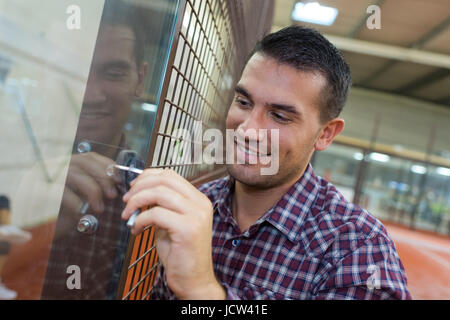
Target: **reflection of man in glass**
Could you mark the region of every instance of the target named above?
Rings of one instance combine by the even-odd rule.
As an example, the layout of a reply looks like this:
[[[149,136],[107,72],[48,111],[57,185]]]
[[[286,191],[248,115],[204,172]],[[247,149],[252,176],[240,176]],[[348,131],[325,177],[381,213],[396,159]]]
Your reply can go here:
[[[143,62],[142,42],[136,40],[141,37],[138,29],[125,20],[125,16],[115,11],[105,11],[100,28],[84,98],[76,140],[77,143],[82,139],[99,143],[116,146],[120,145],[124,125],[128,118],[133,99],[142,94],[147,64]],[[98,146],[97,152],[110,156],[111,151],[107,152]]]
[[[102,213],[105,206],[104,197],[111,199],[117,196],[115,181],[107,174],[106,169],[115,161],[119,148],[126,148],[123,131],[124,126],[129,116],[133,100],[142,94],[148,65],[143,60],[143,45],[142,34],[138,26],[134,11],[119,2],[110,2],[106,3],[100,26],[86,89],[77,132],[74,145],[75,154],[80,142],[87,141],[93,152],[72,157],[67,179],[65,196],[63,200],[63,205],[73,211],[79,211],[86,199],[94,213]]]
[[[119,151],[127,147],[122,130],[128,118],[133,100],[142,94],[148,64],[143,62],[143,45],[135,12],[120,2],[106,2],[101,21],[74,145],[74,152],[70,164],[50,257],[42,297],[53,299],[95,299],[114,298],[120,274],[121,263],[127,241],[128,232],[119,215],[123,207],[116,179],[107,174],[107,168],[114,163]],[[96,232],[92,234],[80,232],[77,228],[80,218],[87,214],[95,216],[98,222]],[[67,280],[69,276],[67,268],[74,265],[78,266],[81,273],[81,289],[68,289]],[[77,147],[82,141],[87,141],[91,152],[77,154]]]

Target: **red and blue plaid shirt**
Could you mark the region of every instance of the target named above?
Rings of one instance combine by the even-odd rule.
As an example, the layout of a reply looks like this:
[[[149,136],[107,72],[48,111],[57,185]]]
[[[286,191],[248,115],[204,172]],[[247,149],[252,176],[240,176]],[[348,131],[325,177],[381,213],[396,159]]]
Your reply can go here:
[[[227,299],[410,299],[405,272],[393,242],[382,223],[365,210],[345,200],[333,185],[314,174],[310,164],[304,174],[277,203],[248,229],[242,233],[232,215],[231,207],[234,182],[230,177],[222,178],[202,185],[199,189],[208,196],[214,206],[213,235],[212,243],[215,274],[218,280],[227,289]],[[163,266],[152,290],[152,299],[177,299],[167,286]]]

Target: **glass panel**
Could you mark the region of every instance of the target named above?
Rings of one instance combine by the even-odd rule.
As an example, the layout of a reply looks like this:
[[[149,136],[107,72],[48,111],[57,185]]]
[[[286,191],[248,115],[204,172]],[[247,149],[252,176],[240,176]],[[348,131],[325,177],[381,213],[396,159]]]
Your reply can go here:
[[[336,144],[332,144],[330,147],[323,151],[319,152],[315,152],[313,165],[315,173],[335,185],[348,201],[352,202],[354,197],[354,189],[360,163],[363,155],[362,150],[355,148]]]
[[[75,1],[49,0],[43,3],[23,0],[0,0],[0,106],[2,113],[0,123],[2,151],[0,177],[0,193],[4,195],[0,202],[0,272],[2,281],[13,297],[14,292],[22,299],[48,298],[53,299],[95,299],[116,298],[129,232],[119,217],[123,207],[121,197],[134,177],[130,172],[115,169],[114,164],[143,167],[146,160],[173,32],[178,4],[178,0],[130,1]]]
[[[433,147],[432,154],[445,159],[448,163],[450,160],[450,148],[449,139],[450,135],[449,116],[435,116],[435,120],[436,122],[434,136]]]
[[[418,196],[420,195],[422,174],[418,172],[424,165],[407,160],[392,157],[379,153],[372,153],[367,157],[370,159],[367,169],[366,177],[363,188],[361,204],[379,218],[397,222],[410,226],[412,216],[414,212]]]
[[[450,234],[450,169],[446,167],[440,167],[395,157],[380,153],[372,152],[366,156],[367,162],[363,176],[361,197],[359,204],[381,219],[417,228],[446,234]],[[353,201],[356,179],[362,164],[363,150],[337,144],[333,144],[324,151],[314,153],[313,164],[315,173],[335,185],[348,201]]]
[[[414,224],[417,228],[429,230],[445,234],[450,234],[450,168],[433,166],[428,166],[426,169],[426,173],[423,184],[423,189],[418,198],[418,207],[416,211]]]

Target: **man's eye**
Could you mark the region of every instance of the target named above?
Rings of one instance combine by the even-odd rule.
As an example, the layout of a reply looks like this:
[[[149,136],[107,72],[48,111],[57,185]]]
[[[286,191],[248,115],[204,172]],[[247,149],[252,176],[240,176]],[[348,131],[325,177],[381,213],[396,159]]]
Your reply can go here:
[[[239,105],[243,107],[247,107],[250,106],[250,103],[246,100],[239,97],[238,96],[235,100],[235,102],[239,104]]]
[[[123,70],[115,69],[111,69],[113,70],[107,70],[104,72],[104,76],[110,79],[121,79],[125,77],[126,77],[127,73]]]
[[[287,118],[283,115],[279,113],[275,112],[271,112],[271,116],[277,121],[279,122],[286,123],[290,121],[291,120]]]

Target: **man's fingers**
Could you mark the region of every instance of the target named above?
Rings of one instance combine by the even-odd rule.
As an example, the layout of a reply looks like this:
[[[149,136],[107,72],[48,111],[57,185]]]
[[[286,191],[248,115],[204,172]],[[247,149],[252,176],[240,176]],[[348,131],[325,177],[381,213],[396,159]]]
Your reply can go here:
[[[102,191],[100,187],[96,181],[90,176],[80,171],[78,172],[71,170],[69,170],[67,181],[67,185],[76,193],[84,198],[88,200],[90,206],[96,213],[100,213],[104,211],[104,207]]]
[[[64,191],[63,197],[62,201],[64,210],[66,210],[69,212],[77,214],[80,213],[80,210],[83,204],[83,201],[78,197],[76,193],[75,193],[68,187],[66,187]]]
[[[194,198],[198,196],[199,191],[191,184],[185,179],[172,170],[151,169],[147,169],[139,176],[135,179],[131,186],[131,189],[124,195],[123,200],[127,201],[135,194],[145,189],[151,188],[162,185],[174,190],[182,195],[187,198]]]
[[[176,230],[181,230],[184,224],[183,222],[185,218],[181,215],[173,211],[159,206],[155,206],[145,211],[138,215],[133,226],[132,231],[135,234],[142,232],[147,226],[152,225],[164,230],[166,230],[169,234]]]
[[[114,165],[114,163],[111,159],[97,154],[93,152],[89,152],[91,153],[81,154],[78,156],[73,158],[71,166],[76,166],[89,175],[95,179],[102,189],[102,190],[106,197],[110,198],[114,198],[118,195],[114,179],[113,177],[109,176],[107,172],[110,166]]]
[[[139,192],[134,194],[128,201],[126,206],[122,214],[122,219],[128,219],[132,213],[138,209],[148,206],[161,206],[167,209],[172,210],[179,213],[182,213],[190,209],[185,206],[188,201],[185,197],[171,189],[167,187],[163,186],[156,186],[156,187],[139,191]]]

